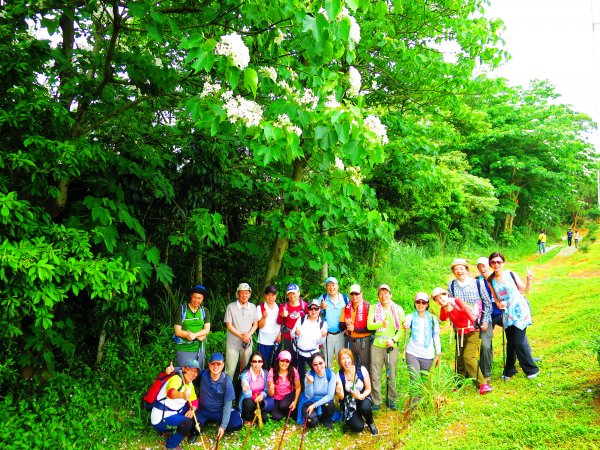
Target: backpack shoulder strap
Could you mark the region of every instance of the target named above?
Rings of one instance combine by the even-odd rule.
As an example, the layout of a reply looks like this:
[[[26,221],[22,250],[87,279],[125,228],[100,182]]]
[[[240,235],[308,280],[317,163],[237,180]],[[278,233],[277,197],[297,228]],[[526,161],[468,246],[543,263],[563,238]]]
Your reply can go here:
[[[181,318],[182,326],[187,312],[187,304],[184,303],[182,306],[181,314]]]
[[[450,292],[453,298],[454,296],[455,298],[455,286],[456,280],[452,280],[450,284]]]
[[[342,294],[342,295],[344,302],[345,306],[347,306],[349,304],[349,300],[346,294]]]
[[[509,271],[512,279],[515,284],[518,287],[515,276],[513,271]]]
[[[326,377],[328,382],[330,382],[330,381],[332,377],[332,371],[328,368],[326,368]]]

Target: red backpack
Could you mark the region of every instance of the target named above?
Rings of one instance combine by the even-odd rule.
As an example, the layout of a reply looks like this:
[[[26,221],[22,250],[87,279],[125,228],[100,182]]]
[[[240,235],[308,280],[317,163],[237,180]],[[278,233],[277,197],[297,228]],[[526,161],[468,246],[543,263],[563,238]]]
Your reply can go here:
[[[159,399],[157,398],[160,391],[167,381],[173,376],[178,375],[183,379],[183,374],[181,370],[177,370],[168,375],[166,372],[161,372],[157,377],[148,390],[144,396],[143,394],[142,401],[143,407],[147,410],[152,410],[156,401],[161,401],[165,399]],[[182,390],[184,386],[183,382],[179,390]]]

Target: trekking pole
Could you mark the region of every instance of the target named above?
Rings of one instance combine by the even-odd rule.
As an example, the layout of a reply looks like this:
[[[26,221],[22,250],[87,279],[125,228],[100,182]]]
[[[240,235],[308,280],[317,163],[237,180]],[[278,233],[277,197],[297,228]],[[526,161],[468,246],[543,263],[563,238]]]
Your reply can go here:
[[[300,443],[299,450],[302,450],[303,446],[303,443],[306,432],[308,420],[308,417],[306,417],[304,422],[302,434]]]
[[[200,436],[203,448],[206,450],[206,447],[203,438],[200,425],[196,416],[195,412],[194,411],[193,418],[194,416],[195,428]],[[190,400],[188,400],[188,404],[191,410],[192,407],[192,404]]]
[[[257,417],[256,413],[255,411],[255,416],[252,421],[249,428],[244,440],[240,448],[243,449],[247,441]]]
[[[277,450],[280,450],[283,440],[288,423],[292,411],[290,408],[285,422],[284,427],[279,444]]]
[[[389,392],[391,387],[389,386],[390,372],[391,368],[390,367],[390,354],[393,348],[391,347],[387,347],[386,350],[386,375],[388,383],[387,382],[386,393],[386,405],[389,405]]]
[[[257,402],[256,404],[255,415],[255,419],[258,419],[258,425],[259,429],[262,429],[263,427],[262,412],[260,406],[260,402]]]
[[[503,358],[503,373],[506,366],[506,361],[505,342],[505,335],[504,320],[503,318],[502,331],[502,338]],[[503,378],[503,381],[506,382],[506,378]]]
[[[217,436],[215,448],[214,450],[218,450],[219,447],[219,443],[220,439],[218,435]]]
[[[280,348],[280,344],[279,342],[275,342],[274,347],[271,353],[269,364],[269,368],[273,367],[273,362],[275,358],[275,356],[278,352],[279,346]]]

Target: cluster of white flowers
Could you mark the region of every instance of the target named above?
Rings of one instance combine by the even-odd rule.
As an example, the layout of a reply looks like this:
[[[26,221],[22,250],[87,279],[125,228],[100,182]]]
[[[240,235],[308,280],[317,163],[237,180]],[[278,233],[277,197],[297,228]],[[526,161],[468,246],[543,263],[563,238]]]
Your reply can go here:
[[[345,166],[342,160],[337,156],[335,158],[335,165],[337,169],[341,171],[345,170]]]
[[[278,75],[276,69],[272,67],[266,66],[259,68],[259,71],[260,74],[269,78],[274,82],[278,81],[277,80]]]
[[[350,40],[357,44],[360,42],[361,37],[360,33],[361,31],[360,27],[353,16],[352,17],[346,7],[343,7],[341,12],[337,19],[337,20],[341,20],[341,18],[346,17],[348,18],[351,24],[349,36]]]
[[[273,124],[275,127],[282,128],[295,133],[300,137],[303,131],[297,126],[291,123],[289,116],[286,114],[280,114],[277,119]]]
[[[242,39],[236,32],[231,34],[222,36],[220,41],[215,47],[214,51],[216,55],[223,55],[231,58],[235,66],[242,70],[247,67],[250,60],[249,50],[245,45]]]
[[[277,83],[277,84],[280,88],[284,90],[287,94],[291,94],[293,92],[293,88],[290,86],[286,80],[282,80]]]
[[[389,141],[387,135],[387,130],[386,126],[382,124],[380,118],[374,115],[369,115],[364,121],[364,125],[366,129],[367,129],[373,133],[377,136],[377,140],[383,145],[387,144]]]
[[[319,97],[314,94],[312,90],[313,89],[308,88],[306,90],[305,88],[303,95],[298,99],[298,103],[301,105],[307,105],[313,108],[314,110],[317,106],[319,101]]]
[[[274,43],[277,45],[281,44],[285,39],[285,37],[281,29],[277,29],[277,35],[274,40]]]
[[[363,177],[360,171],[360,166],[355,166],[357,167],[350,167],[346,168],[346,172],[350,175],[350,178],[352,181],[356,186],[360,186],[362,182]]]
[[[216,81],[215,83],[211,83],[211,81],[206,81],[203,87],[203,90],[200,95],[200,98],[204,98],[208,96],[211,96],[217,93],[221,90],[222,86],[220,81]]]
[[[337,101],[335,93],[331,93],[327,98],[325,103],[324,104],[325,108],[336,109],[341,107],[341,104]]]
[[[233,124],[241,120],[247,127],[258,126],[263,116],[263,108],[255,102],[250,100],[247,100],[239,95],[234,97],[233,92],[228,90],[220,97],[226,102],[223,106],[227,114],[229,121]]]
[[[361,85],[361,76],[357,69],[351,66],[348,73],[349,83],[350,86],[346,93],[349,97],[357,97],[360,91]]]

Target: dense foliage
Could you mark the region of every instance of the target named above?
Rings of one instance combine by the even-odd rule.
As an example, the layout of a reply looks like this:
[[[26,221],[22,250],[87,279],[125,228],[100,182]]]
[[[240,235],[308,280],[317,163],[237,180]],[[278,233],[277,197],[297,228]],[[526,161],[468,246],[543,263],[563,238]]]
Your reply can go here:
[[[500,64],[506,54],[499,48],[501,23],[483,18],[483,0],[316,1],[148,1],[32,2],[21,0],[6,3],[0,13],[0,238],[1,350],[6,357],[0,371],[2,388],[15,381],[20,370],[28,377],[102,368],[108,356],[129,362],[162,325],[170,323],[173,309],[190,283],[203,282],[212,292],[210,307],[217,318],[241,279],[258,289],[266,283],[302,282],[304,292],[317,293],[326,273],[366,283],[393,239],[430,244],[432,248],[466,242],[485,243],[516,226],[537,228],[572,220],[590,195],[579,196],[597,162],[583,134],[593,126],[589,119],[558,103],[553,88],[543,81],[525,89],[507,87],[503,81],[474,76],[475,70]]]

